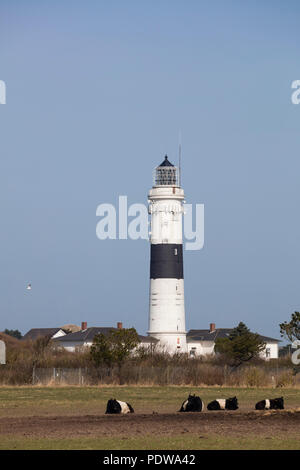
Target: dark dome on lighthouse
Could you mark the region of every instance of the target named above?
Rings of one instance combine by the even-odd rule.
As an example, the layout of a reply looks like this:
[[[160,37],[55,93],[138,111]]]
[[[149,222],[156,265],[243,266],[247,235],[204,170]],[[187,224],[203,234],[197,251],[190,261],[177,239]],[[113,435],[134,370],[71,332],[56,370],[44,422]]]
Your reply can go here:
[[[173,164],[169,162],[168,157],[166,154],[164,161],[158,166],[163,167],[169,166],[173,167],[174,166]]]
[[[166,155],[164,160],[157,168],[156,166],[155,175],[155,186],[176,186],[178,185],[178,181],[177,168],[168,160],[168,156]]]

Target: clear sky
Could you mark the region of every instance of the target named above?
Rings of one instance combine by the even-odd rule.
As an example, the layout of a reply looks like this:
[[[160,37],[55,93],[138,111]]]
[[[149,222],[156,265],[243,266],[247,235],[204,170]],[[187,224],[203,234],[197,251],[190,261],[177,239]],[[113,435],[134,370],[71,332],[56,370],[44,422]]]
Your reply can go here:
[[[177,162],[179,129],[182,136],[182,181],[188,203],[205,205],[205,245],[201,251],[184,251],[184,260],[187,328],[207,328],[211,321],[218,327],[232,327],[242,320],[251,330],[279,339],[279,324],[300,308],[299,239],[300,106],[291,103],[291,82],[300,78],[299,51],[299,25],[300,5],[298,1],[169,0],[133,1],[32,1],[0,0],[0,80],[6,81],[7,103],[0,106],[0,329],[19,329],[23,334],[32,327],[52,327],[87,321],[89,326],[115,326],[118,320],[144,334],[148,326],[149,242],[141,240],[99,240],[96,236],[96,207],[103,202],[117,204],[119,195],[128,195],[128,203],[147,203],[147,192],[152,184],[152,172],[167,152],[171,161]],[[26,291],[27,282],[32,282],[32,291]]]

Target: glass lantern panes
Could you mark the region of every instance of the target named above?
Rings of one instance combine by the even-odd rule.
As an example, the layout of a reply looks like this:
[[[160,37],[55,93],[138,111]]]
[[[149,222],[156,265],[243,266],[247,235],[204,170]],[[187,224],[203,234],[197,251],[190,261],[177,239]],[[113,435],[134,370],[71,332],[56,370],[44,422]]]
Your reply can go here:
[[[166,186],[164,185],[172,186],[176,186],[178,178],[177,177],[177,168],[173,166],[174,167],[157,167],[155,173],[155,185],[158,186]]]

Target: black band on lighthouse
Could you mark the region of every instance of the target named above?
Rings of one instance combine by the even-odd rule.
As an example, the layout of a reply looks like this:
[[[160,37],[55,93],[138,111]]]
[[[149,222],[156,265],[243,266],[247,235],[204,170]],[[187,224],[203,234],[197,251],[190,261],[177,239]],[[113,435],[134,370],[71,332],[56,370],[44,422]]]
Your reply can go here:
[[[183,279],[183,257],[182,244],[151,244],[151,251],[150,274],[150,279],[164,278],[168,278]]]

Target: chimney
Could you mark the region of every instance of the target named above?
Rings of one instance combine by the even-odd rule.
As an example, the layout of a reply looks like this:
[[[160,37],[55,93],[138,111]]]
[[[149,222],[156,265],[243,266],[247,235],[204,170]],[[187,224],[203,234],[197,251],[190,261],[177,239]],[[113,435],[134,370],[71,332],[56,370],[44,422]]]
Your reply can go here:
[[[117,329],[122,329],[123,327],[122,322],[117,322]]]
[[[82,322],[81,326],[81,330],[83,330],[87,329],[87,322]]]
[[[214,332],[216,330],[216,326],[215,323],[210,323],[210,333]]]

